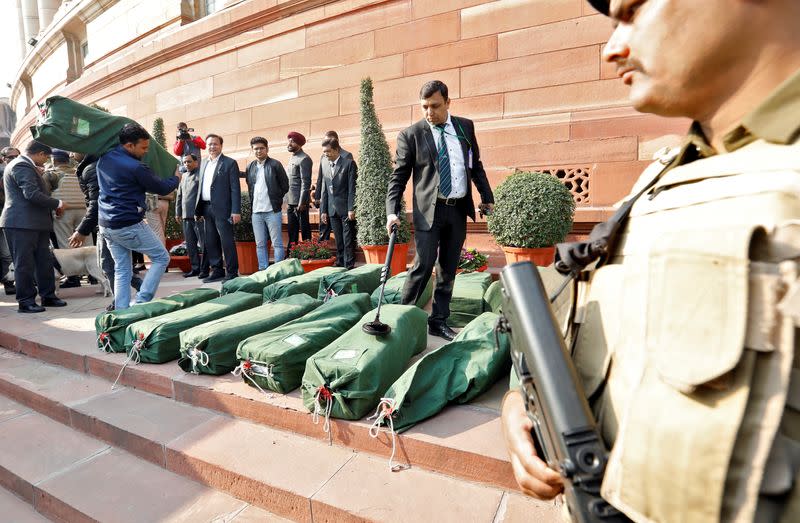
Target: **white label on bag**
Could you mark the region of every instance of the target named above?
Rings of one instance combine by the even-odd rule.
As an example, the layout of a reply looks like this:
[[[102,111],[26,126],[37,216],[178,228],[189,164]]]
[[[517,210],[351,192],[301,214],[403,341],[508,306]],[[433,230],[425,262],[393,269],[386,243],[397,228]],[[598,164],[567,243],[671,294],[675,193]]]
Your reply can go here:
[[[333,355],[333,359],[338,360],[342,360],[351,359],[355,357],[358,353],[358,351],[354,349],[343,349],[338,351]]]
[[[307,342],[307,339],[302,336],[298,334],[293,334],[283,339],[283,341],[293,346],[293,347],[297,347]]]

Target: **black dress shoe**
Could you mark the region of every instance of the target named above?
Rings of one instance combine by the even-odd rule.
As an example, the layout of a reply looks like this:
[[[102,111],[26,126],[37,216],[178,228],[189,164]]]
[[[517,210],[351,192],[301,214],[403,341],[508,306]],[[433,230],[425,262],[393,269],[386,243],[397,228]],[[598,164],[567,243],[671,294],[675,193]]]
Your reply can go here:
[[[183,277],[186,278],[198,276],[199,272],[200,271],[195,270],[191,270],[193,271],[183,273]]]
[[[5,293],[5,295],[14,295],[16,294],[16,290],[15,285],[13,282],[3,282],[4,289]]]
[[[34,304],[24,305],[20,304],[17,312],[24,313],[38,313],[43,312],[47,309],[37,304],[33,303]]]
[[[445,324],[431,324],[428,328],[428,333],[433,336],[439,337],[449,341],[451,341],[455,338],[456,334],[450,327]]]
[[[80,278],[69,277],[61,282],[59,287],[63,289],[70,288],[77,288],[81,287]]]
[[[224,280],[225,277],[224,274],[213,274],[208,277],[203,279],[203,283],[207,283],[218,282]]]
[[[109,312],[114,311],[115,309],[115,303],[113,300],[110,304],[105,307],[105,310]]]
[[[42,299],[42,305],[45,307],[63,307],[67,306],[67,302],[56,297],[51,298],[46,298]]]
[[[132,277],[130,285],[138,292],[140,289],[143,282],[144,281],[140,278],[136,276]]]
[[[237,274],[235,275],[225,276],[222,281],[223,281],[223,283],[238,277],[240,276]]]
[[[202,280],[207,278],[209,277],[209,273],[207,272],[202,272],[197,275],[197,278]]]

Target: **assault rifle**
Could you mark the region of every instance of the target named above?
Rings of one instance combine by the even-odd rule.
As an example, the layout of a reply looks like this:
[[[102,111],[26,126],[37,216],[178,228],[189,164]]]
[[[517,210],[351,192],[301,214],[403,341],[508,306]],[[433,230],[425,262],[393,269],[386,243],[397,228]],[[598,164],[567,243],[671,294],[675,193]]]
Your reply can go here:
[[[519,377],[528,415],[533,423],[532,434],[537,452],[550,467],[561,473],[565,481],[565,499],[573,520],[579,523],[622,523],[630,520],[599,496],[607,459],[607,452],[553,313],[538,270],[528,262],[518,262],[505,267],[500,276],[503,287],[503,314],[498,322],[497,331],[507,332],[510,338],[512,360]]]

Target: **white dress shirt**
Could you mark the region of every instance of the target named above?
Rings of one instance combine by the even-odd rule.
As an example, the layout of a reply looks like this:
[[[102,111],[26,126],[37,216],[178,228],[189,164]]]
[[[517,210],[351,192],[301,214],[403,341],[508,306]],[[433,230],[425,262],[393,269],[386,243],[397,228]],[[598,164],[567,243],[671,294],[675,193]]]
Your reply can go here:
[[[450,163],[451,181],[451,190],[449,195],[443,195],[440,190],[438,197],[443,198],[447,197],[452,198],[458,198],[465,197],[467,193],[467,187],[466,166],[463,152],[460,141],[464,138],[459,138],[460,134],[456,130],[448,113],[444,131],[446,144]],[[433,153],[438,156],[438,151],[442,133],[440,129],[429,122],[427,122],[432,132],[437,149]]]
[[[204,171],[202,177],[201,200],[211,202],[211,188],[213,180],[213,176],[216,169],[219,156],[215,158],[209,157]]]

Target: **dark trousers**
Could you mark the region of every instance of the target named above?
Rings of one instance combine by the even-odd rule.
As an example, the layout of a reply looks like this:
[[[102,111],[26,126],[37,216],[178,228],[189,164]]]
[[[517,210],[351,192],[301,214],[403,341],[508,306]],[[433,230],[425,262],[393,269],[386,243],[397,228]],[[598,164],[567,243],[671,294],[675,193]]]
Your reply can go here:
[[[0,282],[5,283],[13,281],[7,279],[12,262],[12,258],[5,235],[4,229],[0,228]]]
[[[55,293],[54,258],[49,248],[49,231],[44,231],[14,228],[5,228],[5,235],[14,262],[16,286],[17,291],[16,298],[20,305],[34,305],[37,292],[37,281],[38,283],[38,293],[43,299],[56,297]]]
[[[350,269],[354,267],[355,225],[355,220],[349,220],[345,217],[328,215],[328,220],[335,236],[337,254],[336,265]]]
[[[204,247],[205,243],[204,238],[204,222],[197,222],[192,218],[184,218],[182,222],[182,226],[187,249],[187,253],[189,257],[192,271],[198,271],[202,273],[209,273],[209,263],[207,254]]]
[[[298,243],[298,237],[301,236],[303,240],[311,240],[311,232],[309,220],[309,212],[307,207],[304,211],[298,211],[296,205],[289,205],[287,208],[287,219],[288,239],[290,245]]]
[[[322,223],[320,218],[319,225],[319,242],[326,241],[330,241],[331,227],[330,223]],[[321,217],[321,209],[319,213]]]
[[[235,245],[233,226],[230,220],[230,216],[215,216],[211,205],[203,202],[202,207],[204,222],[205,251],[208,259],[208,264],[213,274],[223,274],[223,255],[225,263],[226,277],[238,277],[238,258]]]
[[[402,303],[408,305],[414,304],[421,296],[435,266],[436,270],[436,279],[431,314],[428,320],[429,325],[444,324],[451,313],[449,306],[452,295],[454,281],[460,255],[466,235],[466,213],[459,206],[449,206],[440,201],[436,205],[433,224],[430,230],[426,231],[415,230],[415,240],[416,254],[403,291]]]

